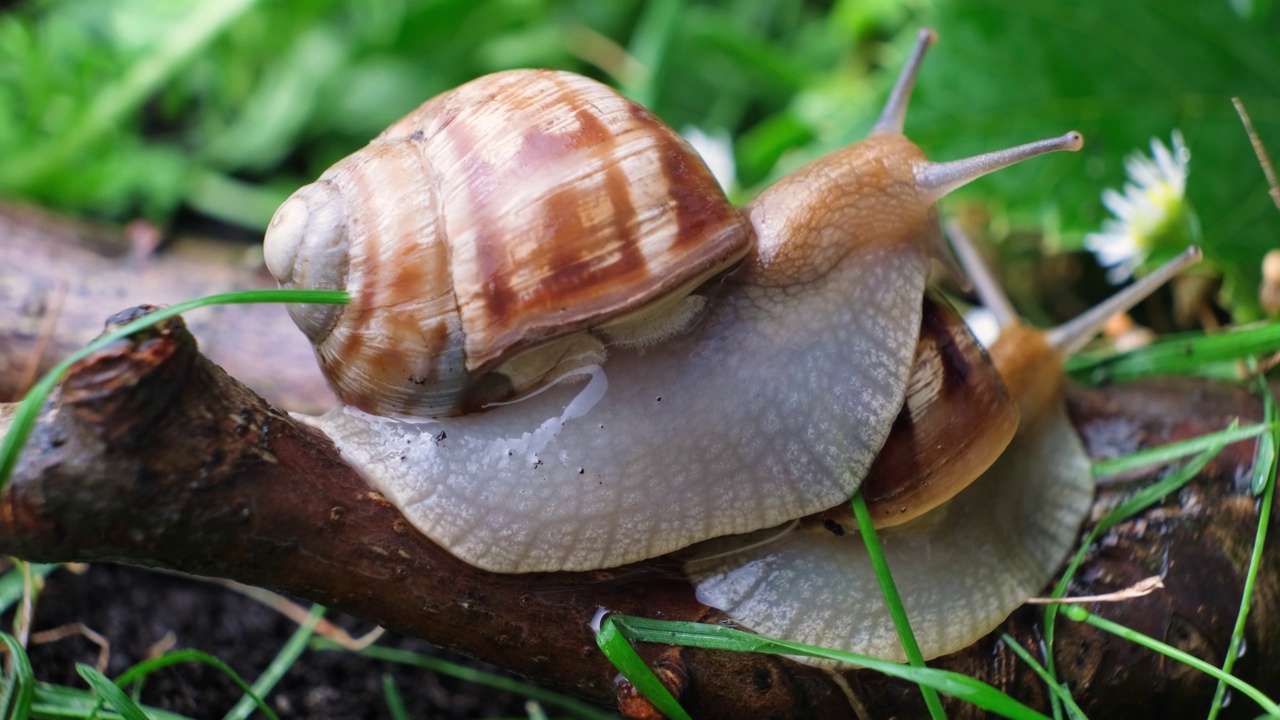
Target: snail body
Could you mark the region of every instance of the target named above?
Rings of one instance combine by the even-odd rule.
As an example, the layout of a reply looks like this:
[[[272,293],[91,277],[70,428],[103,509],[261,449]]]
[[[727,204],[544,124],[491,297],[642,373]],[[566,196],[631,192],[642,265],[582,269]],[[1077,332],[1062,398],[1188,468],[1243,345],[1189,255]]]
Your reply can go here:
[[[465,562],[495,572],[599,569],[652,557],[715,537],[767,528],[841,504],[858,488],[903,406],[920,330],[922,299],[931,256],[951,265],[935,210],[936,199],[980,175],[1047,151],[1079,148],[1078,133],[959,161],[933,164],[901,133],[907,98],[932,33],[924,32],[874,131],[866,140],[824,156],[781,179],[741,211],[710,210],[712,218],[744,218],[749,247],[730,272],[710,271],[710,282],[653,298],[626,312],[573,324],[562,339],[540,336],[520,347],[554,355],[529,383],[501,382],[520,389],[518,402],[498,404],[487,393],[482,411],[447,417],[433,409],[426,418],[380,417],[346,406],[311,421],[328,434],[350,462],[420,530]],[[323,248],[323,262],[350,279],[364,254],[333,239],[369,223],[397,227],[398,241],[414,246],[414,218],[380,218],[393,210],[374,200],[374,220],[362,220],[351,196],[315,204],[305,188],[300,202],[288,201],[267,235],[269,265],[286,286],[309,286],[311,248]],[[462,111],[443,123],[429,109],[454,106],[446,93],[406,118],[337,168],[375,165],[388,142],[432,143],[430,128],[464,122]],[[392,307],[359,284],[348,307],[313,323],[325,331]],[[616,343],[593,329],[637,312],[642,340],[662,335],[660,343]],[[346,360],[317,347],[323,366],[338,370]],[[352,218],[335,231],[333,204]],[[364,374],[397,378],[376,363]],[[583,331],[599,343],[580,352]],[[395,347],[391,334],[366,343]],[[471,361],[465,338],[455,359]],[[338,187],[321,177],[319,196]],[[382,408],[380,397],[351,404]],[[409,324],[410,345],[423,327]],[[686,219],[676,225],[719,226]],[[570,376],[587,383],[555,382]]]
[[[1001,318],[1001,334],[989,349],[992,363],[1016,403],[1017,432],[993,464],[970,482],[958,482],[938,503],[929,498],[924,513],[912,508],[909,522],[890,521],[877,535],[923,656],[926,660],[962,649],[988,633],[1051,580],[1077,541],[1078,531],[1091,506],[1094,488],[1089,459],[1066,413],[1062,362],[1099,331],[1107,319],[1129,308],[1200,257],[1194,248],[1074,321],[1046,332],[1023,325],[966,238],[955,230],[951,233],[960,258],[986,305]],[[688,551],[685,569],[701,602],[722,610],[747,627],[772,637],[906,662],[906,656],[882,595],[871,561],[847,505],[797,522],[788,532],[764,531],[758,537],[722,538]],[[897,500],[869,504],[878,527],[883,516],[894,514]]]

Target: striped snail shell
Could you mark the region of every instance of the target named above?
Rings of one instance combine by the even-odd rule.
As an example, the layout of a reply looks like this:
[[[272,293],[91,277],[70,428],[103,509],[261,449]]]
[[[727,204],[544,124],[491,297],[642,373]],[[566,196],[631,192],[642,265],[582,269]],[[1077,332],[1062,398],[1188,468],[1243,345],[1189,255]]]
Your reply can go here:
[[[352,302],[345,306],[293,305],[290,314],[312,341],[325,375],[343,402],[378,415],[451,416],[518,397],[576,369],[603,361],[605,343],[637,344],[657,340],[686,326],[704,303],[691,292],[741,259],[753,247],[752,227],[728,201],[702,160],[681,137],[643,108],[596,81],[570,73],[545,70],[517,70],[485,76],[428,101],[289,198],[272,219],[264,241],[267,266],[284,287],[347,290]]]

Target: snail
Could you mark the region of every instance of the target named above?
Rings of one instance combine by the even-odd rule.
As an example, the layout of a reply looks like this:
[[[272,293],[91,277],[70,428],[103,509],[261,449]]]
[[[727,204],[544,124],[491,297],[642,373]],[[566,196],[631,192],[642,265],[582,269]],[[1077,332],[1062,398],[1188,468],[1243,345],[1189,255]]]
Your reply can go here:
[[[967,238],[953,229],[953,244],[983,303],[996,314],[1002,331],[990,350],[991,359],[1017,405],[1018,432],[995,463],[970,484],[963,481],[924,494],[940,500],[924,513],[911,508],[910,522],[881,521],[897,509],[892,499],[869,503],[882,546],[922,654],[929,659],[965,648],[998,626],[1015,609],[1044,588],[1077,542],[1078,530],[1092,503],[1093,485],[1089,459],[1065,412],[1062,361],[1098,333],[1105,321],[1135,304],[1201,256],[1194,247],[1077,319],[1046,333],[1023,325]],[[838,507],[783,530],[761,532],[767,543],[754,537],[720,538],[692,551],[685,567],[701,602],[722,610],[741,624],[768,636],[904,662],[906,657],[850,510]],[[907,489],[900,502],[919,503]]]
[[[311,421],[416,528],[466,563],[497,573],[602,569],[662,555],[707,539],[767,529],[841,504],[860,486],[903,406],[917,345],[931,256],[952,267],[934,205],[941,196],[984,174],[1045,152],[1080,148],[1078,132],[953,162],[932,162],[902,134],[908,96],[933,32],[924,30],[869,138],[813,161],[779,180],[740,211],[729,204],[697,155],[647,111],[598,83],[568,73],[530,70],[490,74],[430,100],[284,202],[264,238],[267,265],[284,287],[347,289],[353,301],[346,307],[298,306],[289,311],[312,340],[329,380],[346,404]]]

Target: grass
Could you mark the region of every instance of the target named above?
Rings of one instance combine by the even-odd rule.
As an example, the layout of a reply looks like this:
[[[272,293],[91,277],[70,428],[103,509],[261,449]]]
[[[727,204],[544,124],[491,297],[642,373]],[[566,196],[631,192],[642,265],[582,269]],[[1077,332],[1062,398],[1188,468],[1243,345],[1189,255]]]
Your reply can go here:
[[[222,660],[199,651],[187,649],[171,651],[128,668],[113,680],[88,665],[75,666],[89,689],[69,687],[37,681],[25,648],[12,634],[0,633],[10,659],[0,685],[0,718],[151,718],[155,720],[177,720],[185,716],[141,704],[137,697],[145,680],[154,675],[179,664],[201,663],[219,671],[242,689],[244,695],[223,714],[224,720],[244,719],[257,709],[261,717],[276,718],[275,712],[264,701],[283,675],[310,652],[352,652],[333,640],[315,635],[316,626],[324,615],[324,608],[314,605],[304,622],[252,684],[245,681]],[[418,653],[372,645],[357,652],[373,661],[423,669],[530,698],[540,712],[543,705],[556,709],[559,717],[599,720],[614,716],[584,702],[522,682]],[[384,696],[389,707],[404,707],[398,691],[388,675],[384,680]],[[0,586],[22,582],[23,567],[16,567],[0,577]],[[44,576],[59,566],[45,565],[32,568]]]

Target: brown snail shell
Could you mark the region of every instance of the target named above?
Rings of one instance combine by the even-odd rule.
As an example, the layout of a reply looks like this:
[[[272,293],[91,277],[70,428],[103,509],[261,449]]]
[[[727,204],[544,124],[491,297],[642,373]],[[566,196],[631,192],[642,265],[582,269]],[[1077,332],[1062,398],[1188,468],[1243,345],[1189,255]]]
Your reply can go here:
[[[548,70],[518,70],[488,75],[428,101],[286,201],[274,216],[264,244],[268,266],[285,287],[348,290],[352,302],[346,306],[291,306],[290,313],[312,340],[324,371],[342,401],[378,415],[442,416],[459,414],[524,394],[577,368],[604,360],[603,341],[644,342],[681,329],[700,306],[686,299],[700,284],[738,262],[753,246],[752,228],[726,198],[702,160],[681,138],[642,107],[588,77]]]
[[[907,388],[906,399],[887,440],[870,469],[860,489],[878,528],[895,526],[917,518],[950,499],[990,467],[1004,451],[1018,428],[1019,411],[985,349],[978,343],[958,313],[941,298],[926,297],[913,369]],[[843,506],[823,514],[824,519],[850,524],[852,519],[850,508]]]

